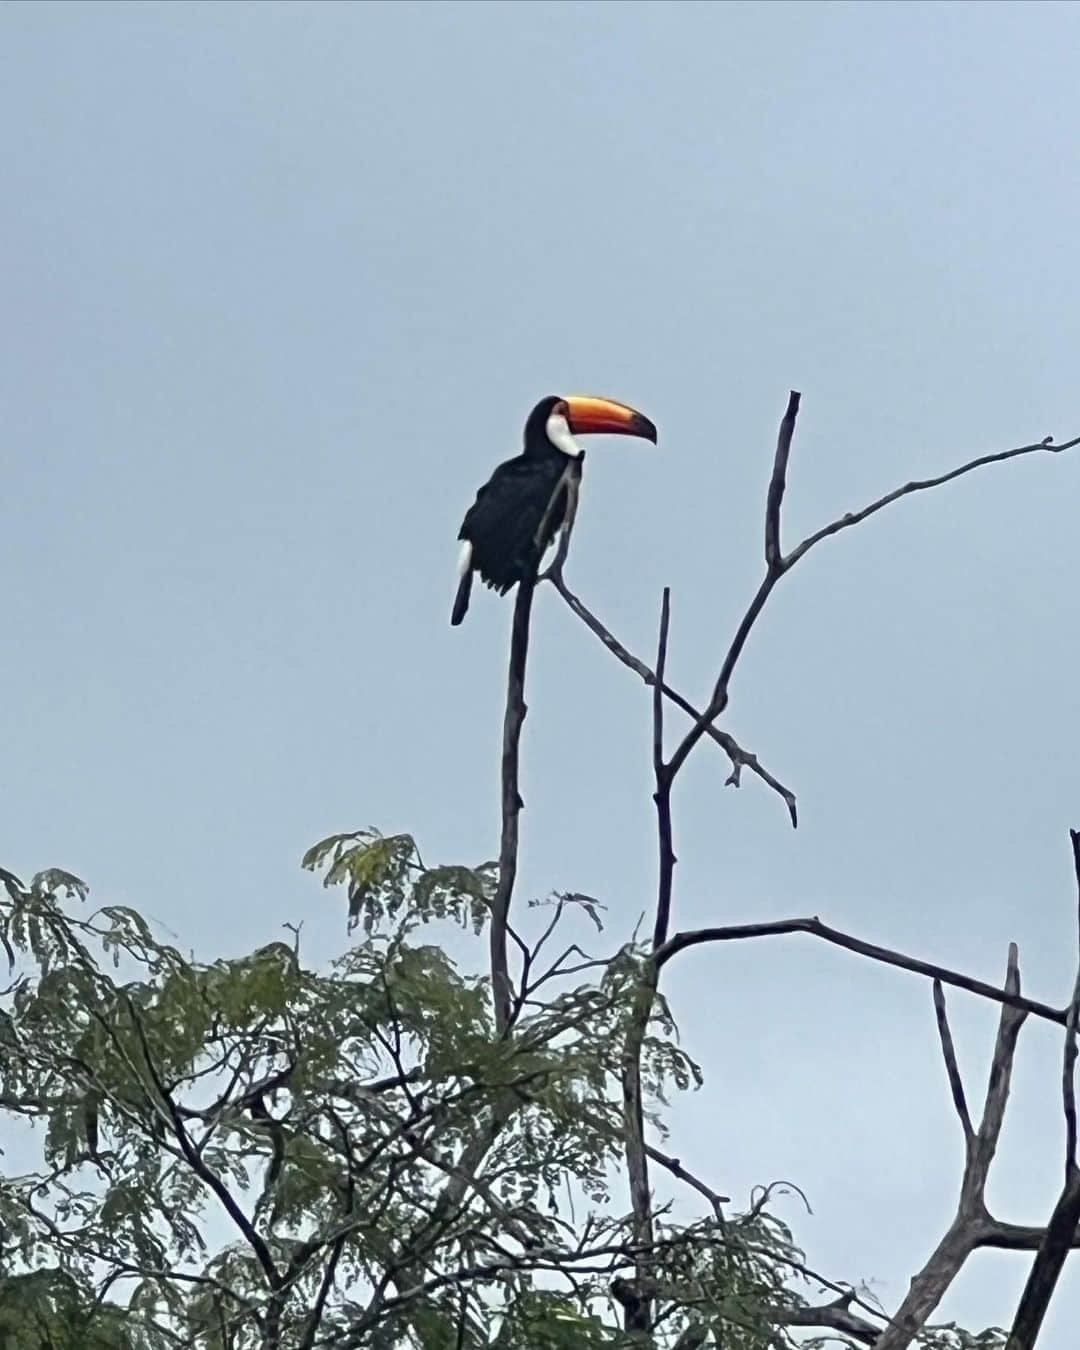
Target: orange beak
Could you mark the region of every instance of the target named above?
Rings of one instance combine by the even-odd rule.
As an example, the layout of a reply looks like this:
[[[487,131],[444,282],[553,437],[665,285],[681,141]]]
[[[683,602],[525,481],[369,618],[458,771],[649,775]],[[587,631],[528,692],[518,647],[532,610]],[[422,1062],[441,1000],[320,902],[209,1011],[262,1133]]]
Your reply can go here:
[[[649,419],[628,406],[611,400],[590,396],[576,395],[564,398],[568,411],[567,421],[572,434],[588,434],[605,433],[641,437],[657,443],[657,429]]]

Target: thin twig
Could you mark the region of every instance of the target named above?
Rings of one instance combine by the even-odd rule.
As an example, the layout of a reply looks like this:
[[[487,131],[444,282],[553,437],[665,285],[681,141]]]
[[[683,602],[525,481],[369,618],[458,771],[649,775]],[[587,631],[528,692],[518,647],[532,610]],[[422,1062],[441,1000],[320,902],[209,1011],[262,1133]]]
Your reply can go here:
[[[915,493],[933,489],[980,468],[1038,452],[1061,453],[1080,444],[1080,436],[1055,445],[1051,436],[1040,442],[980,456],[944,474],[925,480],[914,480],[884,495],[858,511],[848,513],[824,526],[806,538],[785,557],[779,551],[779,518],[786,480],[787,464],[798,406],[798,396],[793,393],[782,421],[771,479],[766,511],[766,573],[739,624],[723,661],[708,706],[672,755],[670,763],[672,775],[676,775],[706,729],[727,707],[730,683],[751,631],[777,582],[813,547],[822,540],[860,523],[892,503]]]
[[[786,474],[801,396],[797,391],[791,391],[787,407],[781,420],[766,506],[766,573],[739,624],[723,661],[707,708],[687,733],[672,755],[669,765],[670,775],[674,779],[708,727],[726,709],[730,682],[750,634],[772,591],[790,565],[780,553],[780,514],[786,483]]]
[[[653,701],[653,765],[655,785],[654,798],[657,814],[659,871],[657,905],[652,948],[656,951],[667,938],[670,921],[674,869],[676,858],[673,849],[673,828],[671,808],[671,782],[664,759],[663,736],[663,686],[666,663],[670,618],[670,591],[666,586],[663,591]]]
[[[567,585],[561,569],[553,565],[540,579],[549,581],[567,605],[620,662],[636,673],[650,689],[656,684],[656,674],[646,663],[629,651]],[[795,828],[798,822],[796,795],[763,767],[754,754],[746,750],[728,733],[709,723],[705,731],[724,751],[732,764],[732,772],[726,781],[730,785],[739,786],[742,768],[746,767],[783,799]],[[701,719],[702,713],[667,682],[660,684],[665,697],[696,721]]]
[[[914,480],[885,494],[865,507],[836,519],[804,539],[784,560],[785,570],[789,569],[820,541],[858,524],[894,502],[915,493],[936,488],[982,467],[1039,452],[1062,453],[1080,444],[1080,436],[1056,445],[1051,437],[1046,437],[1043,441],[980,456],[944,474],[924,480]]]
[[[933,999],[942,1052],[955,1108],[961,1123],[968,1148],[973,1145],[975,1132],[971,1121],[948,1019],[944,990],[940,979],[935,978],[933,982]]]
[[[781,542],[781,508],[786,486],[786,472],[801,395],[795,391],[791,391],[787,408],[780,425],[777,447],[767,497],[765,528],[765,556],[767,568],[772,572],[784,565]]]
[[[707,1199],[712,1207],[716,1217],[722,1218],[722,1204],[730,1202],[730,1197],[719,1194],[685,1168],[679,1159],[664,1153],[652,1146],[646,1144],[645,1151],[649,1157]]]

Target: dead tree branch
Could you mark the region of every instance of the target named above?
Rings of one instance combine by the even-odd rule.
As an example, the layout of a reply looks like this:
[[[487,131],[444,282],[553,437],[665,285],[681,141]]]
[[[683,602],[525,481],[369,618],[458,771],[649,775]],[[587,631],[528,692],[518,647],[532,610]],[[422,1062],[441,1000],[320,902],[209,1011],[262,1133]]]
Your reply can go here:
[[[776,1325],[824,1328],[835,1330],[869,1346],[876,1346],[883,1330],[850,1310],[851,1295],[842,1295],[829,1303],[819,1307],[799,1307],[766,1309],[765,1314],[769,1321]]]
[[[626,1156],[633,1216],[633,1236],[636,1249],[634,1286],[626,1286],[625,1297],[620,1297],[627,1331],[648,1333],[652,1328],[652,1302],[650,1268],[654,1229],[644,1125],[644,1108],[641,1069],[642,1048],[657,989],[658,967],[649,959],[637,989],[621,1061],[621,1069]],[[663,749],[663,687],[670,623],[670,591],[665,587],[662,599],[652,711],[652,756],[655,785],[654,800],[657,812],[659,865],[657,913],[653,944],[655,950],[666,930],[670,908],[675,855],[673,851],[670,794]]]
[[[644,662],[628,650],[566,584],[561,566],[553,565],[540,579],[550,581],[570,609],[619,661],[637,674],[651,689],[656,681],[655,672]],[[739,786],[743,768],[748,769],[779,795],[786,805],[793,827],[798,827],[796,795],[761,765],[756,755],[745,749],[728,733],[709,723],[707,733],[723,750],[731,762],[732,770],[726,781],[728,785]],[[661,686],[665,697],[696,721],[702,716],[699,710],[668,683],[664,681]]]
[[[711,1206],[716,1217],[722,1218],[722,1204],[730,1202],[730,1197],[718,1194],[683,1166],[680,1159],[666,1154],[652,1146],[646,1144],[645,1151],[649,1158],[656,1162],[707,1199]]]
[[[969,1113],[948,1019],[944,991],[941,980],[935,977],[933,984],[933,999],[941,1047],[955,1107],[963,1129],[966,1145],[969,1150],[974,1145],[975,1133]]]
[[[876,1344],[876,1350],[904,1350],[924,1326],[970,1254],[980,1245],[979,1236],[988,1220],[984,1197],[988,1174],[996,1150],[1009,1091],[1016,1041],[1028,1012],[1007,1005],[1002,1007],[979,1130],[965,1136],[965,1158],[960,1197],[955,1217],[923,1269],[912,1279],[909,1290],[889,1325]],[[1020,983],[1017,950],[1014,943],[1009,949],[1005,989],[1019,995]],[[942,1042],[952,1046],[942,998],[936,1002],[939,1021],[947,1026]],[[949,1070],[955,1101],[957,1072],[954,1060]]]
[[[791,391],[787,408],[781,422],[767,498],[765,525],[765,556],[767,568],[771,572],[778,571],[784,564],[781,542],[781,508],[786,486],[787,467],[801,396],[797,391]]]
[[[1017,1309],[1006,1350],[1032,1350],[1063,1269],[1066,1257],[1075,1244],[1080,1215],[1080,1168],[1077,1161],[1077,1128],[1075,1082],[1075,1066],[1077,1055],[1077,1023],[1080,1016],[1080,955],[1078,951],[1077,973],[1068,1012],[1063,1058],[1062,1097],[1066,1142],[1063,1187],[1040,1244]],[[1078,900],[1077,921],[1078,945],[1080,941],[1080,833],[1071,829],[1070,834]]]
[[[858,524],[893,503],[907,496],[938,487],[985,466],[1040,452],[1058,454],[1080,445],[1080,436],[1056,445],[1052,436],[1043,441],[980,456],[944,474],[924,480],[914,480],[885,494],[865,507],[836,519],[804,539],[784,560],[784,569],[789,569],[820,541]]]
[[[731,782],[738,783],[742,767],[749,767],[783,797],[796,824],[795,797],[713,724],[727,707],[731,681],[754,627],[777,583],[818,541],[858,524],[901,497],[942,485],[977,468],[1043,450],[1057,453],[1080,443],[1080,437],[1056,447],[1051,440],[980,457],[934,479],[914,481],[820,528],[784,556],[782,541],[782,509],[801,394],[791,391],[778,433],[766,501],[764,539],[766,571],[727,648],[707,706],[700,712],[667,685],[665,677],[671,598],[664,592],[655,672],[631,654],[567,587],[563,578],[570,526],[563,531],[554,563],[537,579],[550,580],[565,602],[616,657],[652,687],[653,759],[658,838],[658,890],[652,945],[635,998],[622,1059],[623,1105],[636,1253],[634,1284],[620,1280],[626,1329],[648,1333],[652,1328],[653,1289],[649,1274],[654,1235],[647,1162],[651,1156],[678,1176],[681,1166],[645,1145],[640,1056],[662,966],[678,951],[701,943],[805,932],[867,957],[932,978],[938,1029],[953,1101],[965,1135],[965,1169],[956,1218],[923,1271],[916,1276],[897,1316],[880,1337],[871,1324],[844,1327],[848,1333],[883,1350],[901,1350],[918,1333],[967,1256],[977,1246],[1019,1241],[1021,1230],[995,1223],[984,1202],[986,1178],[1000,1132],[1018,1031],[1029,1012],[1068,1027],[1066,1112],[1072,1172],[1075,1172],[1075,1107],[1069,1112],[1080,974],[1074,1003],[1064,1012],[1021,997],[1015,947],[1011,947],[1004,989],[859,940],[810,918],[670,934],[675,860],[670,794],[677,774],[704,734],[718,741],[732,760]],[[504,1031],[512,1020],[511,988],[506,957],[506,929],[517,851],[517,743],[525,710],[522,694],[531,588],[521,587],[516,608],[504,737],[502,853],[492,932],[492,968],[498,1023]],[[976,1131],[970,1116],[947,1016],[943,987],[946,982],[1000,1003],[999,1029],[981,1123]],[[784,1324],[832,1326],[852,1315],[843,1300],[824,1309],[785,1310]],[[664,757],[663,710],[665,697],[694,719],[668,760]],[[690,1181],[720,1212],[709,1188]],[[571,484],[573,521],[577,485]]]
[[[673,832],[671,808],[671,780],[664,758],[663,735],[663,688],[670,620],[670,592],[666,587],[663,592],[653,704],[653,765],[655,785],[654,798],[657,814],[659,857],[659,872],[656,916],[653,939],[653,951],[657,950],[666,940],[669,928],[674,870],[676,859],[673,848]]]
[[[766,573],[739,624],[724,659],[706,710],[686,734],[674,752],[669,763],[670,776],[673,780],[708,727],[726,709],[730,681],[749,636],[773,589],[790,565],[783,557],[780,542],[780,515],[786,484],[787,467],[801,398],[800,392],[792,390],[781,422],[767,497],[765,531]]]
[[[766,510],[766,573],[741,620],[724,658],[708,705],[672,756],[671,767],[674,777],[712,721],[723,713],[727,705],[730,683],[751,631],[778,581],[788,572],[820,541],[858,524],[896,501],[915,493],[936,488],[983,467],[1039,452],[1059,454],[1080,444],[1080,436],[1056,445],[1050,436],[1039,442],[977,457],[946,473],[929,479],[911,481],[875,500],[865,507],[834,520],[807,537],[785,556],[780,544],[780,513],[786,485],[787,468],[801,395],[792,390],[781,424],[769,487]]]
[[[1043,1226],[1018,1225],[1004,1222],[990,1216],[981,1226],[976,1244],[980,1248],[1017,1251],[1037,1251],[1046,1237],[1047,1228]],[[1074,1232],[1071,1245],[1075,1249],[1080,1247],[1080,1231]]]
[[[948,968],[869,943],[825,924],[815,916],[751,924],[723,926],[675,933],[655,954],[656,964],[661,967],[680,951],[705,943],[734,941],[799,933],[806,933],[870,959],[932,978],[996,1002],[1065,1026],[1069,1009],[1060,1009],[1022,996],[1006,987],[1000,988]]]
[[[501,783],[501,810],[502,820],[498,880],[492,907],[490,942],[492,984],[497,1030],[504,1034],[510,1023],[512,1004],[507,945],[507,926],[517,867],[519,835],[519,815],[523,805],[519,790],[519,761],[521,732],[527,710],[524,693],[531,611],[536,582],[527,576],[519,582],[514,608],[503,737]]]

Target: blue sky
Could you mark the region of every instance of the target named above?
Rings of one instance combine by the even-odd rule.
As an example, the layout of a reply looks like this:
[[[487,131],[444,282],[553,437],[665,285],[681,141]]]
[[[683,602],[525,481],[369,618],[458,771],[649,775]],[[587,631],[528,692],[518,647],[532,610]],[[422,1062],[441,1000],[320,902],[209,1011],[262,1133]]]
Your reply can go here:
[[[662,585],[673,587],[671,680],[700,700],[761,569],[762,510],[772,444],[789,387],[804,391],[786,514],[789,541],[897,483],[1015,443],[1080,434],[1076,66],[1080,9],[1038,4],[37,5],[0,12],[1,449],[3,484],[0,745],[5,781],[1,862],[23,873],[58,864],[89,878],[98,898],[137,904],[205,957],[250,949],[300,917],[313,960],[342,949],[344,915],[296,865],[315,837],[368,823],[414,831],[429,858],[478,861],[496,850],[500,705],[510,605],[481,592],[462,630],[448,627],[459,518],[493,464],[516,451],[524,414],[541,394],[581,389],[630,400],[659,423],[662,444],[600,442],[590,451],[570,581],[636,651],[651,652]],[[994,980],[1014,939],[1030,993],[1064,1003],[1076,948],[1067,829],[1080,823],[1076,512],[1080,459],[1046,456],[1003,467],[908,503],[815,552],[778,591],[737,676],[728,726],[800,794],[800,831],[756,784],[724,789],[725,765],[703,745],[677,792],[679,927],[807,913]],[[687,1047],[706,1066],[707,1086],[675,1111],[672,1145],[725,1192],[788,1176],[810,1194],[814,1216],[790,1215],[816,1265],[896,1302],[951,1215],[962,1157],[923,983],[795,938],[685,955],[671,989]],[[569,886],[604,898],[617,942],[649,905],[655,878],[647,693],[546,593],[538,605],[525,749],[523,897]],[[1056,1037],[1029,1024],[990,1198],[1004,1219],[1040,1222],[1058,1186],[1061,1154]],[[980,1254],[941,1310],[976,1325],[1009,1319],[1027,1258]],[[957,995],[955,1026],[973,1096],[993,1039],[994,1013]],[[1080,1311],[1080,1273],[1068,1272],[1044,1343],[1065,1348]]]

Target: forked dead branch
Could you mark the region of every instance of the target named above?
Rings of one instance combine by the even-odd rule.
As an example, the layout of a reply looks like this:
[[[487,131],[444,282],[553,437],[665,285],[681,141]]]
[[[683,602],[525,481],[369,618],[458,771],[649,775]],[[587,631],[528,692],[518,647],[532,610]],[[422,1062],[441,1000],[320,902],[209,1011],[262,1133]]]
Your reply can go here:
[[[903,1350],[922,1330],[967,1257],[981,1246],[1036,1251],[1037,1255],[1009,1343],[1009,1350],[1030,1350],[1067,1252],[1076,1242],[1080,1189],[1072,1083],[1080,977],[1069,1004],[1061,1008],[1021,995],[1017,951],[1012,947],[1005,981],[1000,988],[930,961],[892,951],[831,927],[815,916],[671,933],[676,862],[672,794],[677,777],[698,743],[707,735],[726,753],[732,767],[728,782],[738,785],[744,767],[782,798],[794,826],[797,822],[796,796],[716,721],[728,710],[732,682],[755,625],[780,581],[820,542],[860,524],[901,499],[940,487],[979,469],[1030,455],[1059,454],[1080,444],[1080,436],[1057,444],[1052,437],[970,460],[936,477],[911,481],[821,527],[784,553],[782,526],[783,505],[801,395],[793,390],[781,420],[767,493],[764,520],[764,574],[725,651],[707,701],[702,709],[671,686],[665,674],[671,635],[671,596],[664,590],[654,666],[631,653],[564,580],[574,509],[563,527],[554,560],[536,581],[550,583],[570,609],[619,661],[652,688],[654,796],[657,816],[658,882],[650,944],[641,958],[639,992],[623,1055],[624,1144],[633,1217],[634,1279],[618,1278],[611,1291],[623,1308],[626,1328],[648,1338],[657,1326],[666,1292],[653,1276],[649,1250],[656,1241],[656,1206],[649,1175],[650,1157],[678,1176],[686,1171],[646,1143],[640,1049],[655,1006],[662,970],[684,949],[798,932],[808,934],[869,959],[930,978],[947,1076],[967,1146],[957,1215],[892,1318],[837,1285],[838,1297],[818,1307],[776,1305],[765,1312],[775,1325],[825,1328],[881,1350]],[[986,1180],[1002,1126],[1018,1033],[1029,1013],[1065,1027],[1064,1099],[1068,1138],[1065,1190],[1047,1227],[1029,1228],[992,1219],[985,1205]],[[493,988],[500,1024],[510,1027],[514,983],[508,966],[506,934],[515,873],[519,815],[518,748],[525,710],[524,676],[533,585],[523,583],[515,610],[503,747],[503,845],[491,943]],[[946,984],[998,1003],[1002,1011],[980,1123],[973,1125],[952,1044],[943,991]],[[665,749],[664,703],[671,703],[692,719],[669,755]],[[712,1187],[686,1173],[683,1178],[721,1213]]]

